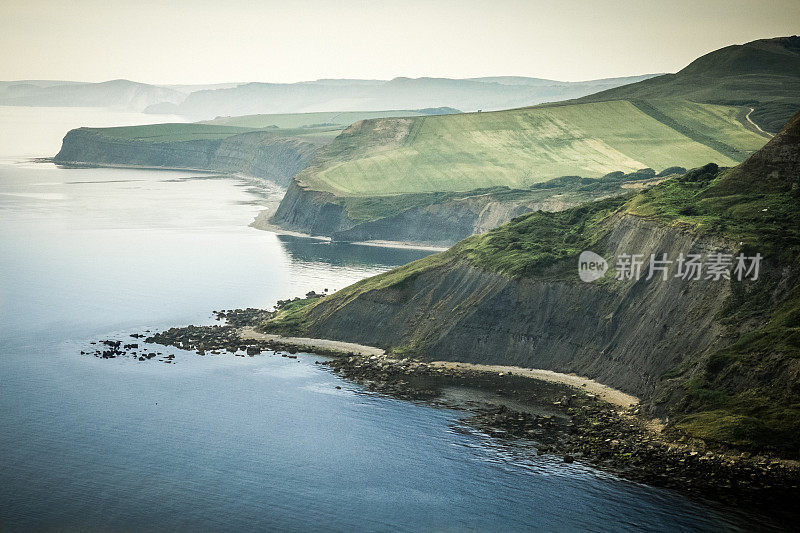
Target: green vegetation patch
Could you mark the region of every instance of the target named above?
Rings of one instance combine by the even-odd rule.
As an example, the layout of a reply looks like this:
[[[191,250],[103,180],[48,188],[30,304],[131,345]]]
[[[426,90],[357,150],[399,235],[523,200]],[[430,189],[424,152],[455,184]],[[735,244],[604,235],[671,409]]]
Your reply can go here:
[[[779,278],[774,271],[770,271],[747,291],[741,287],[734,292],[720,319],[734,328],[753,316],[767,317],[763,325],[743,335],[733,344],[711,354],[706,361],[700,363],[701,372],[685,378],[686,399],[681,411],[688,414],[678,415],[676,427],[688,433],[704,439],[733,445],[752,451],[769,450],[790,457],[800,457],[800,327],[800,275],[796,271],[789,285],[795,287],[785,300],[775,308],[774,297]]]
[[[369,222],[391,217],[412,209],[418,209],[451,201],[482,199],[486,202],[515,203],[520,205],[541,203],[556,198],[565,203],[574,205],[612,196],[628,194],[640,188],[650,186],[666,177],[648,168],[629,173],[619,171],[610,173],[600,178],[585,178],[577,176],[564,176],[541,183],[537,183],[526,189],[515,189],[504,186],[491,187],[462,192],[448,191],[424,193],[401,194],[389,196],[357,196],[340,197],[336,200],[344,207],[350,219],[357,222]],[[666,170],[668,174],[684,173],[685,169],[678,167],[671,167]]]
[[[770,451],[786,457],[797,457],[800,431],[800,404],[786,406],[775,404],[764,397],[740,398],[739,404],[747,402],[741,409],[717,409],[698,412],[685,416],[674,426],[692,436],[711,442],[734,446],[745,450],[757,452]]]
[[[104,128],[83,128],[86,130],[104,137],[122,140],[157,143],[199,140],[211,140],[222,139],[253,130],[248,128],[190,123],[164,123],[148,125]]]
[[[628,213],[657,220],[666,224],[680,224],[700,232],[716,235],[756,246],[760,253],[785,258],[792,256],[800,245],[800,227],[796,222],[800,216],[800,195],[796,186],[790,184],[771,186],[765,183],[760,184],[755,177],[742,180],[740,168],[721,170],[713,163],[689,172],[681,177],[666,181],[642,192],[631,200],[625,208]],[[749,186],[731,185],[733,181],[744,181]]]
[[[320,296],[294,300],[286,303],[279,309],[275,313],[272,317],[263,323],[259,329],[264,332],[272,333],[287,336],[294,336],[303,333],[309,310],[319,303],[324,297]]]
[[[619,210],[625,201],[625,197],[616,197],[586,204],[560,212],[538,212],[515,219],[504,225],[481,236],[474,236],[456,245],[453,251],[477,266],[511,276],[520,277],[545,274],[554,267],[563,266],[568,259],[577,258],[581,251],[591,248],[597,250],[608,230],[603,223]],[[559,274],[562,269],[555,269]]]

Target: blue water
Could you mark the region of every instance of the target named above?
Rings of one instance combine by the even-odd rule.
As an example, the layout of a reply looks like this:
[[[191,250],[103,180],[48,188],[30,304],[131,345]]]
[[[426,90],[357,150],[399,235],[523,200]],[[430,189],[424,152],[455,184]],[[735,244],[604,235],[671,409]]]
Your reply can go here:
[[[276,192],[233,178],[207,179],[191,173],[117,169],[64,169],[7,158],[0,166],[0,530],[40,529],[139,530],[335,530],[484,531],[537,529],[551,531],[717,530],[752,526],[752,519],[693,502],[674,493],[623,481],[584,466],[533,455],[529,449],[487,437],[461,424],[458,412],[380,397],[342,380],[315,363],[316,356],[201,357],[175,349],[175,365],[126,359],[103,360],[79,354],[93,341],[178,325],[212,323],[211,309],[272,305],[276,300],[326,288],[333,289],[423,256],[426,252],[326,244],[247,228],[262,202]]]

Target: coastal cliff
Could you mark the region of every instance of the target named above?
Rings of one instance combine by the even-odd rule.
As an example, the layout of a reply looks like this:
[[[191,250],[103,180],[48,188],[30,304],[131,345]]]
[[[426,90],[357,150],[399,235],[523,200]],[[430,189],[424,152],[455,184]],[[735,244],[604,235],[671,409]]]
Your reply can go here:
[[[599,179],[587,179],[574,176],[567,176],[536,185],[528,189],[511,189],[507,187],[496,187],[456,193],[452,192],[414,194],[372,198],[344,197],[306,187],[298,179],[294,179],[269,223],[287,229],[317,235],[327,236],[339,241],[396,241],[448,247],[463,239],[475,234],[482,234],[515,218],[536,211],[562,211],[585,202],[633,192],[653,185],[685,169],[674,167],[659,175],[649,168],[626,174],[616,172]]]
[[[81,164],[135,166],[162,168],[177,168],[245,174],[269,180],[281,186],[288,186],[293,175],[307,167],[320,142],[278,136],[269,132],[259,131],[247,132],[222,138],[185,140],[164,142],[145,142],[134,139],[117,138],[103,134],[101,129],[80,128],[69,131],[63,141],[61,149],[54,159],[57,164]]]
[[[731,341],[716,316],[730,294],[729,286],[707,282],[649,280],[625,281],[610,280],[596,284],[583,283],[577,277],[577,260],[571,277],[548,271],[539,277],[515,277],[484,269],[463,258],[457,251],[388,285],[339,295],[324,300],[309,312],[307,334],[315,337],[345,340],[412,353],[430,359],[508,365],[578,373],[644,398],[653,396],[661,375],[682,362],[686,352],[703,352]],[[615,216],[609,234],[594,249],[614,257],[626,253],[666,253],[673,258],[688,250],[698,253],[716,251],[733,254],[737,244],[722,239],[700,237],[692,233],[661,226],[632,215]]]
[[[353,223],[346,214],[343,206],[335,201],[334,195],[320,191],[307,190],[300,185],[297,180],[292,180],[275,213],[269,221],[285,229],[298,231],[315,235],[326,235],[351,227]]]
[[[372,220],[361,220],[348,213],[347,204],[331,194],[307,189],[294,180],[270,222],[283,228],[318,235],[328,236],[338,241],[364,241],[377,240],[411,242],[439,246],[449,246],[473,234],[482,233],[520,215],[536,210],[555,210],[572,206],[577,204],[554,201],[528,202],[496,200],[487,194],[461,195],[430,203],[423,200],[418,205]]]
[[[261,325],[264,331],[334,339],[381,347],[399,356],[547,369],[583,375],[640,397],[645,411],[670,418],[672,426],[692,436],[752,450],[768,449],[794,458],[800,449],[800,271],[800,228],[797,224],[800,165],[800,112],[771,142],[738,167],[723,171],[710,164],[630,196],[606,199],[556,213],[537,212],[516,219],[483,235],[470,237],[444,252],[355,284],[340,291],[278,314]],[[707,259],[717,253],[734,258],[739,254],[762,257],[758,277],[739,279],[729,271],[730,277],[687,279],[650,271],[646,260],[638,277],[624,278],[615,259],[631,254],[678,259],[681,255],[698,254]],[[610,267],[603,277],[591,283],[580,281],[577,258],[584,249],[598,253]]]

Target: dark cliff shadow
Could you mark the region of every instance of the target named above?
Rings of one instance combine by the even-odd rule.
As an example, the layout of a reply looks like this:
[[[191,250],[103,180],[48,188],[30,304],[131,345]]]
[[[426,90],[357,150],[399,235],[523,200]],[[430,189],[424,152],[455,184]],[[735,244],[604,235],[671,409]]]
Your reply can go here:
[[[356,265],[397,267],[429,255],[434,252],[423,250],[370,246],[347,243],[322,241],[309,238],[284,235],[278,235],[279,240],[285,250],[293,260],[304,262],[320,262],[338,266],[351,266]]]

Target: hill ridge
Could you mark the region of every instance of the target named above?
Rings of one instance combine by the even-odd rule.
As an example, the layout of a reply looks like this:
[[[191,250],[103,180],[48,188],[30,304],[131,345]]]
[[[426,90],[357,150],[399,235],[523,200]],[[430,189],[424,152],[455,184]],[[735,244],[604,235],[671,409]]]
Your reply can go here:
[[[613,88],[580,98],[575,101],[599,101],[621,99],[643,99],[680,98],[702,103],[711,103],[733,105],[748,105],[754,107],[752,120],[770,133],[776,133],[783,125],[800,107],[800,36],[793,35],[752,41],[739,45],[732,45],[704,54],[676,73],[659,76],[620,87]]]

